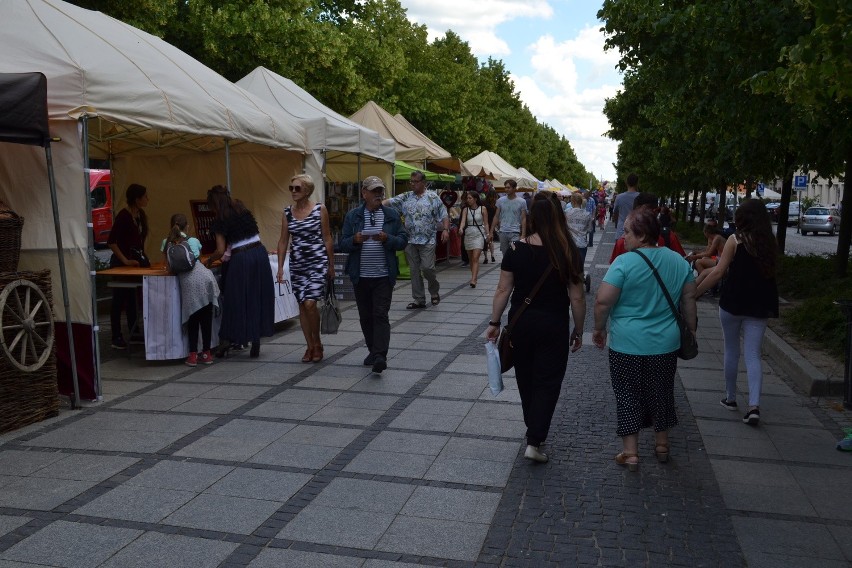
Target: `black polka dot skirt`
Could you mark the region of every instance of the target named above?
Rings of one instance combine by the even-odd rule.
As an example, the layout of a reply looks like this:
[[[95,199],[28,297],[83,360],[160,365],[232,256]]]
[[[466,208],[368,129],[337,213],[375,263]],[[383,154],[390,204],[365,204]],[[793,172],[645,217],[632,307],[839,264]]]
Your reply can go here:
[[[674,378],[677,368],[677,357],[675,352],[661,355],[629,355],[609,349],[609,360],[611,381],[617,404],[617,435],[624,436],[638,433],[640,429],[653,426],[655,431],[665,431],[678,424],[673,392]]]

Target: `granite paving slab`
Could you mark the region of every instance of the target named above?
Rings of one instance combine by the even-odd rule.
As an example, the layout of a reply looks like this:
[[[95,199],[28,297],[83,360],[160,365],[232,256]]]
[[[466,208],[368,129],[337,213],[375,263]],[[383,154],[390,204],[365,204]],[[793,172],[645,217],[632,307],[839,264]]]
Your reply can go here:
[[[478,557],[489,528],[487,524],[480,524],[439,519],[432,519],[400,515],[394,521],[380,540],[376,548],[380,550],[432,557],[436,557],[467,561],[474,561]]]
[[[197,494],[191,491],[126,485],[122,485],[98,497],[74,511],[75,514],[132,521],[154,523],[159,522],[194,498]]]
[[[62,460],[68,455],[57,452],[30,451],[10,450],[5,450],[0,453],[0,471],[3,475],[12,476],[24,476],[29,475],[53,463]]]
[[[115,456],[84,454],[63,454],[62,458],[32,473],[33,477],[44,477],[75,480],[100,482],[111,477],[139,461],[135,458]]]
[[[274,471],[242,467],[236,468],[204,491],[205,493],[238,497],[260,499],[279,502],[285,502],[297,492],[303,486],[311,480],[311,476],[306,474]]]
[[[248,564],[248,568],[279,568],[284,566],[322,568],[358,568],[364,566],[365,559],[353,557],[339,556],[330,554],[288,549],[266,548],[253,560]]]
[[[23,516],[5,515],[0,515],[0,536],[4,535],[29,522],[32,518]]]
[[[171,566],[185,568],[205,568],[219,565],[238,547],[238,543],[212,540],[180,535],[147,532],[125,547],[103,564],[103,568],[149,568],[163,566],[166,561]]]
[[[169,524],[200,529],[242,534],[249,534],[257,528],[279,508],[282,503],[274,501],[236,497],[224,495],[209,494],[205,493],[197,496],[163,520],[164,524]]]
[[[126,481],[126,484],[146,487],[200,492],[212,485],[232,471],[234,467],[219,465],[167,460],[162,460]]]
[[[334,507],[322,507],[312,504],[306,507],[278,533],[278,538],[295,540],[344,547],[372,550],[395,518],[393,514],[355,509],[345,509]]]
[[[95,481],[82,481],[45,477],[19,477],[0,486],[0,507],[7,507],[28,510],[34,510],[49,511],[96,485]]]
[[[67,522],[59,520],[53,523],[15,545],[0,555],[0,559],[67,568],[87,568],[97,566],[142,534],[139,530]]]

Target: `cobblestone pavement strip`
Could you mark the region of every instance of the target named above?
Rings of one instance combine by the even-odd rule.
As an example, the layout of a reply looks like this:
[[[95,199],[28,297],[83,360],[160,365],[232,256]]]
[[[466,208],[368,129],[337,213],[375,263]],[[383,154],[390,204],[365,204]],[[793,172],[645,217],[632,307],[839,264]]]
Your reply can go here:
[[[840,489],[852,476],[851,456],[832,450],[842,423],[822,401],[811,400],[769,365],[762,407],[766,416],[759,428],[748,428],[717,404],[721,391],[721,337],[714,303],[700,300],[702,355],[680,365],[676,393],[680,423],[671,433],[672,461],[663,465],[654,461],[650,432],[641,437],[639,474],[628,473],[612,462],[618,446],[606,353],[593,347],[587,332],[582,351],[572,355],[546,450],[551,459],[544,465],[522,459],[524,427],[513,373],[506,375],[506,390],[495,398],[486,387],[482,336],[499,270],[497,265],[483,266],[477,289],[467,287],[469,272],[453,261],[440,267],[442,303],[424,310],[406,311],[411,286],[399,283],[391,313],[393,329],[388,369],[379,377],[361,364],[365,354],[354,305],[346,303],[340,333],[324,337],[326,359],[320,364],[300,364],[303,338],[297,325],[286,325],[252,361],[246,350],[206,368],[106,357],[104,401],[0,438],[0,566],[216,567],[343,566],[382,568],[416,566],[847,566],[852,559],[852,498]],[[613,245],[612,231],[597,236],[586,263],[597,287]],[[593,294],[588,295],[587,331],[592,327]]]

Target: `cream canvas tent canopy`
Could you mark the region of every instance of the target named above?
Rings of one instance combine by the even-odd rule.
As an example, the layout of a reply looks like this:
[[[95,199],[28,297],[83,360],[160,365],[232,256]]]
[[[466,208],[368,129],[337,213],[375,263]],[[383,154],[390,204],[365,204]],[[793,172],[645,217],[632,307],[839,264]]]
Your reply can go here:
[[[482,170],[490,172],[496,181],[494,187],[504,187],[504,182],[511,177],[517,181],[519,189],[537,189],[537,180],[526,177],[517,169],[496,153],[486,150],[464,162],[465,166],[471,171]]]
[[[90,156],[111,160],[114,187],[120,196],[130,181],[148,186],[151,236],[147,243],[149,254],[159,246],[158,235],[165,235],[170,214],[189,211],[188,199],[204,197],[207,188],[230,179],[231,190],[256,213],[264,242],[276,242],[287,178],[302,169],[306,145],[304,129],[174,47],[153,36],[100,13],[85,10],[57,0],[1,0],[0,73],[41,72],[47,77],[48,115],[51,135],[62,140],[53,144],[57,205],[62,214],[61,237],[71,293],[69,310],[56,306],[57,320],[69,320],[88,329],[93,358],[87,372],[97,371],[97,342],[91,341],[95,310],[87,166]],[[0,157],[0,198],[26,219],[22,237],[21,270],[51,268],[55,289],[59,289],[55,238],[47,228],[52,225],[50,200],[42,189],[49,184],[44,159],[36,147],[4,145]],[[85,365],[78,342],[78,369]],[[61,352],[62,338],[57,336],[57,345]],[[124,205],[117,196],[116,208]]]
[[[392,180],[395,145],[393,140],[381,136],[376,132],[341,115],[324,105],[309,93],[290,80],[262,67],[258,67],[235,84],[287,113],[305,128],[308,148],[312,151],[314,161],[329,180],[338,182],[357,181],[371,175],[378,175],[389,185]]]
[[[448,152],[436,144],[406,119],[403,115],[398,113],[393,117],[423,141],[427,148],[433,156],[441,156],[442,152],[447,155],[443,157],[434,157],[424,160],[424,169],[438,173],[451,173],[458,174],[469,177],[476,176],[478,172],[472,172],[465,167],[463,163],[459,158],[451,156]],[[487,174],[477,177],[488,177]]]

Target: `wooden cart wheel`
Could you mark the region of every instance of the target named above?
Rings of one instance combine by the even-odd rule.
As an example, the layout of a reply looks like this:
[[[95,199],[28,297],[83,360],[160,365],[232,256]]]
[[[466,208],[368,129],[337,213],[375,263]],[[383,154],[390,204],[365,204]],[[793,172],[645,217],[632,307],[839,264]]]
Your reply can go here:
[[[10,282],[0,293],[0,347],[4,355],[14,366],[23,371],[32,372],[40,368],[50,356],[54,340],[54,324],[51,308],[47,299],[38,286],[28,280],[21,279]]]

